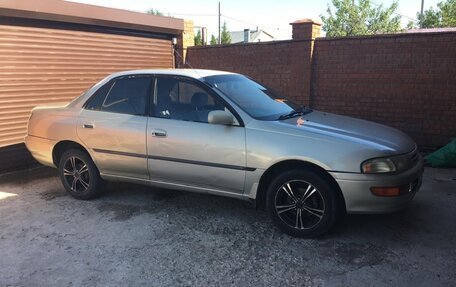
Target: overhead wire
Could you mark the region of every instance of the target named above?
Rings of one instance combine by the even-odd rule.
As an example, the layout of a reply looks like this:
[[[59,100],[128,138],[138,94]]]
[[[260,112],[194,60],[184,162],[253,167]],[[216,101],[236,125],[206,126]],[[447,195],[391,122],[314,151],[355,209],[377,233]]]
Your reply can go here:
[[[255,23],[230,16],[225,14],[221,14],[221,17],[238,22],[239,23],[245,24],[250,26],[254,26],[260,28],[271,30],[283,31],[283,29],[278,27],[266,26]],[[172,16],[191,16],[212,17],[218,17],[218,14],[208,14],[186,13],[162,13]],[[400,13],[398,12],[392,12],[395,14],[402,17],[410,20],[414,22],[419,22],[419,20]],[[372,1],[370,2],[378,7],[383,6],[383,4],[379,4],[374,1],[370,0]]]
[[[232,17],[225,14],[221,14],[221,16],[231,20],[233,20],[240,23],[246,24],[250,26],[253,26],[265,29],[274,30],[284,30],[278,27],[269,27],[262,25],[261,25],[246,21]]]
[[[402,17],[406,18],[415,22],[419,22],[419,20],[408,16],[406,15],[404,15],[398,12],[392,12],[395,14]],[[378,7],[383,6],[383,4],[379,4],[374,1],[370,0],[372,1],[369,1]]]

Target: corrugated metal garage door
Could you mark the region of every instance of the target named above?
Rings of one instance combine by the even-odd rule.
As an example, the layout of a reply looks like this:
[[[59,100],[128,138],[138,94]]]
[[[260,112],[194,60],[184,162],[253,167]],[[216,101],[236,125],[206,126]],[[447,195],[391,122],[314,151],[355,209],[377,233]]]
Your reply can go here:
[[[172,40],[66,30],[16,26],[0,25],[0,147],[23,142],[26,131],[27,122],[31,109],[36,105],[59,102],[67,102],[71,100],[95,83],[112,72],[134,69],[155,68],[173,68]]]

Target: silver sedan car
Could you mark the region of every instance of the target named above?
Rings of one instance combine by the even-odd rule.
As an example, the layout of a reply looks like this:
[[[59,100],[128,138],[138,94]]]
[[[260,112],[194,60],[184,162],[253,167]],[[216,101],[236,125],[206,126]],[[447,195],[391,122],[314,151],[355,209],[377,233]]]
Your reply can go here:
[[[78,199],[90,199],[100,194],[102,181],[123,181],[160,187],[221,195],[251,201],[268,211],[274,223],[285,233],[299,237],[315,237],[327,232],[344,213],[383,213],[398,210],[411,201],[421,184],[423,161],[413,140],[398,130],[371,122],[318,111],[294,104],[275,91],[243,75],[219,71],[174,69],[168,70],[141,70],[116,73],[104,79],[67,105],[37,107],[32,111],[25,140],[27,147],[36,160],[45,165],[58,168],[63,186],[69,194]]]

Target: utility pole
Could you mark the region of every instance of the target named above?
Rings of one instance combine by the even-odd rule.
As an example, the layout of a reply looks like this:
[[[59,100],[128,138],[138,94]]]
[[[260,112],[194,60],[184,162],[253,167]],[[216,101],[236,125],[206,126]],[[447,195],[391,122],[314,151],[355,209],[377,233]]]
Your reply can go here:
[[[221,15],[220,2],[218,2],[218,44],[221,44]]]
[[[201,29],[202,33],[202,44],[203,46],[207,45],[207,29],[206,27],[202,27]]]
[[[423,20],[423,18],[424,14],[423,16],[424,4],[424,0],[422,0],[421,3],[421,7],[420,18],[422,18],[418,20],[420,20],[420,28],[422,28]]]

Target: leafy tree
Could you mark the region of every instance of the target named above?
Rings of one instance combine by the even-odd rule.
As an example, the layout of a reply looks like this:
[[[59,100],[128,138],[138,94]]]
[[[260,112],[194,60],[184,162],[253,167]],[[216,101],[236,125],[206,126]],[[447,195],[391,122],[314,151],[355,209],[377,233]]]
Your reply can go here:
[[[221,36],[221,44],[230,44],[231,42],[231,37],[228,30],[226,22],[225,21],[222,27]]]
[[[432,7],[428,10],[424,11],[422,16],[418,11],[417,15],[419,26],[419,27],[426,28],[440,27],[441,23],[440,22],[440,11],[436,10],[435,11]]]
[[[456,27],[456,0],[448,0],[445,2],[439,2],[438,6],[441,12],[442,22],[442,27]]]
[[[152,9],[147,10],[146,13],[149,14],[161,16],[163,16],[163,12],[162,14],[159,10],[151,8]]]
[[[194,38],[194,42],[195,46],[199,46],[203,44],[202,41],[202,37],[201,32],[198,28],[198,31],[195,37]]]
[[[210,45],[216,45],[217,44],[217,40],[215,36],[212,34],[211,37],[210,41]]]
[[[435,11],[432,7],[425,11],[424,11],[422,16],[418,11],[417,16],[419,22],[419,26],[423,28],[449,27],[456,27],[456,0],[447,0],[441,2],[437,4],[437,8]]]
[[[327,15],[321,15],[323,23],[323,29],[326,33],[326,37],[333,37],[374,34],[389,33],[397,32],[401,30],[400,24],[401,16],[397,15],[394,15],[398,7],[398,3],[394,2],[390,7],[385,8],[381,5],[375,5],[369,0],[358,0],[356,4],[354,0],[332,0],[332,7],[328,4]]]

